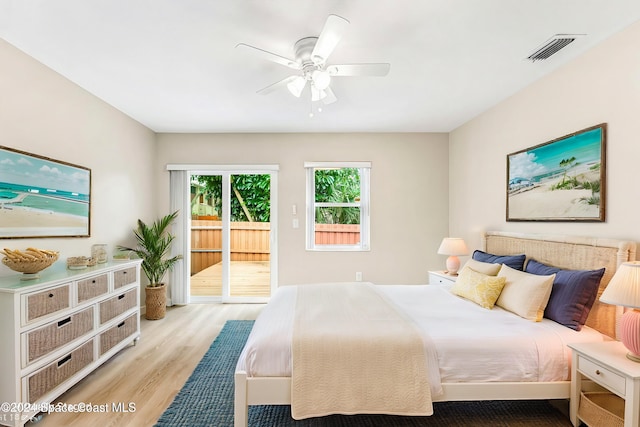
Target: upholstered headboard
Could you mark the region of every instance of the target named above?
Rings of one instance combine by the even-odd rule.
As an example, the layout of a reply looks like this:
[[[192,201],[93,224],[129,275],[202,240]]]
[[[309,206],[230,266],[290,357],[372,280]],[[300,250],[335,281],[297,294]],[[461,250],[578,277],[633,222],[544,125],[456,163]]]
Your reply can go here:
[[[586,324],[602,333],[611,337],[616,337],[617,322],[620,312],[616,307],[599,302],[599,297],[605,289],[620,263],[636,259],[636,246],[634,242],[610,239],[557,235],[527,234],[495,231],[485,232],[483,239],[483,247],[486,252],[505,255],[520,254],[526,254],[527,259],[533,258],[542,263],[563,269],[586,270],[591,270],[605,267],[605,272],[601,282],[597,299],[590,313]]]

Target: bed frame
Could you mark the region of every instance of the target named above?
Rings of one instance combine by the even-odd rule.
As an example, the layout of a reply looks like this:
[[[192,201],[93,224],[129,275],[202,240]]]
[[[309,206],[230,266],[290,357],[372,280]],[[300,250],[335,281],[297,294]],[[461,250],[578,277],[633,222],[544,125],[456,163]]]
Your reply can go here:
[[[595,269],[605,267],[606,271],[602,279],[598,296],[603,292],[618,266],[624,262],[636,259],[636,244],[633,242],[611,239],[553,235],[537,235],[502,232],[486,232],[483,236],[483,249],[490,253],[509,255],[526,253],[527,257],[549,265],[567,269]],[[570,381],[551,382],[449,383],[442,383],[444,393],[433,401],[510,400],[535,399],[565,399],[570,397]],[[248,405],[291,405],[291,377],[248,377],[245,371],[235,371],[235,390],[234,419],[235,427],[246,427],[248,422]],[[603,304],[596,301],[587,320],[587,325],[612,338],[616,337],[617,321],[621,314],[614,306]]]

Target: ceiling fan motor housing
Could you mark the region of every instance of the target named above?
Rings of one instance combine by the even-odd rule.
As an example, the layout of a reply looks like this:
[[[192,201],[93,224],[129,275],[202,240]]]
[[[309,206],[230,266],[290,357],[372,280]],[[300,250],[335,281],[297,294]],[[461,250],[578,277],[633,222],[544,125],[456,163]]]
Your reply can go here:
[[[294,46],[295,52],[295,60],[301,64],[304,79],[307,81],[312,82],[318,89],[323,90],[329,85],[330,79],[329,75],[323,69],[324,63],[324,59],[317,56],[313,58],[312,54],[318,40],[318,37],[307,37],[297,41]]]
[[[312,58],[312,53],[318,40],[318,37],[306,37],[297,41],[294,46],[295,54],[295,58],[297,62],[303,65],[306,65],[306,63],[317,64],[322,62],[325,60],[322,58]]]

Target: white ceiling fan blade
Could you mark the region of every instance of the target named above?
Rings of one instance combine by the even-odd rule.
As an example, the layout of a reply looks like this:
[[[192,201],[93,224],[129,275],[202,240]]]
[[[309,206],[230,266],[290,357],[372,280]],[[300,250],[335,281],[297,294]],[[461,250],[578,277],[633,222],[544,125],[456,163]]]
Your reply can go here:
[[[302,66],[296,61],[256,47],[242,43],[239,43],[236,47],[254,54],[265,59],[275,62],[293,69],[300,70]]]
[[[293,75],[288,77],[270,85],[264,88],[257,91],[258,94],[266,95],[274,91],[287,86],[298,79],[299,76]]]
[[[364,64],[354,64],[332,65],[327,67],[326,70],[330,76],[386,76],[390,70],[390,63],[366,63]]]
[[[311,55],[312,61],[317,64],[324,63],[331,54],[347,28],[349,21],[337,15],[329,15],[319,36],[315,46]]]
[[[323,99],[322,97],[322,102],[326,105],[332,104],[333,103],[337,101],[337,99],[334,93],[330,87],[328,87],[323,91],[327,94],[326,95]]]

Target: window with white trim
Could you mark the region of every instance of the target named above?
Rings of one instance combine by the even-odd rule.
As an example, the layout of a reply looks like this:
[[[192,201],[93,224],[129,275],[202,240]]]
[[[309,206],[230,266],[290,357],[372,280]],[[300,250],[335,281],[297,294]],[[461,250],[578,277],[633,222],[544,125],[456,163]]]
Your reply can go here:
[[[321,251],[370,251],[370,162],[305,162],[304,166],[306,170],[306,249]]]

